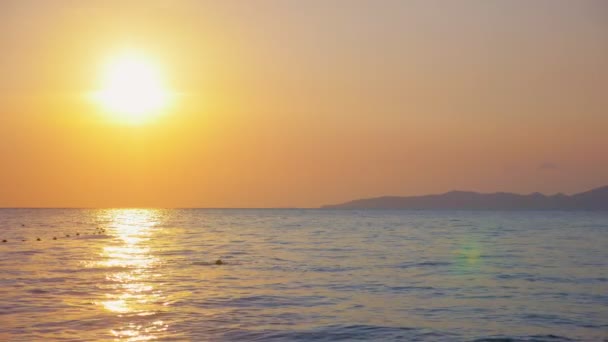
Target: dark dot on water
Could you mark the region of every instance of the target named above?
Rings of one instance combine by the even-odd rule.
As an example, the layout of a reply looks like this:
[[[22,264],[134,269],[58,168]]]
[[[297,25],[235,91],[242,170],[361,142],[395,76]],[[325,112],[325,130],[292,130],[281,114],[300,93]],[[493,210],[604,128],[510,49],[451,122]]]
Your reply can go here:
[[[70,237],[70,235],[68,234],[64,235],[67,237]]]
[[[216,265],[220,265],[224,264],[222,260],[220,259],[218,259],[215,263]]]
[[[80,234],[81,233],[76,233],[76,236],[79,236]]]
[[[55,237],[53,237],[53,240],[57,240],[57,238]]]
[[[25,239],[20,240],[23,242],[24,242],[27,240]]]
[[[5,239],[3,239],[2,242],[5,243],[8,241]]]
[[[35,239],[38,241],[41,241],[41,239],[39,238]]]

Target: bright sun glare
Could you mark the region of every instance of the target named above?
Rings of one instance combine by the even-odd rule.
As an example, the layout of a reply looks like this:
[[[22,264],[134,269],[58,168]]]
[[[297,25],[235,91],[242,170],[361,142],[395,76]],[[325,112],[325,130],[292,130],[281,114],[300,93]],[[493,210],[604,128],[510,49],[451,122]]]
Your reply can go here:
[[[111,60],[103,70],[101,90],[95,93],[94,97],[110,114],[120,121],[131,123],[140,123],[156,115],[169,104],[170,94],[164,86],[159,67],[143,56],[131,53],[119,56]]]

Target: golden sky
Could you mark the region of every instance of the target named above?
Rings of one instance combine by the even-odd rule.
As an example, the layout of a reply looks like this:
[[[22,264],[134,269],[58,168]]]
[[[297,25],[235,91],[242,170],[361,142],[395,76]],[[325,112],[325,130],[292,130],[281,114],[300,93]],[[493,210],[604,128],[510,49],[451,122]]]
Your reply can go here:
[[[9,0],[0,2],[0,207],[311,207],[363,197],[433,193],[454,190],[572,193],[608,183],[608,7],[604,1],[541,0],[537,1],[320,1],[44,1]],[[126,51],[134,51],[156,64],[163,77],[163,85],[175,95],[161,113],[137,124],[120,122],[89,96],[100,86],[104,62]]]

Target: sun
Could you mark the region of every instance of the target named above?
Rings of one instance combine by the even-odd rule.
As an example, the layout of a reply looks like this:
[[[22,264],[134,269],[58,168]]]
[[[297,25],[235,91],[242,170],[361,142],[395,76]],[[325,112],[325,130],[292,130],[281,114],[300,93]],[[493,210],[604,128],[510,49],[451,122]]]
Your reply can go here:
[[[133,53],[125,53],[110,60],[103,69],[101,80],[101,89],[94,93],[94,99],[110,114],[116,119],[123,122],[134,124],[144,122],[158,115],[169,103],[172,94],[165,87],[160,67],[144,56]]]

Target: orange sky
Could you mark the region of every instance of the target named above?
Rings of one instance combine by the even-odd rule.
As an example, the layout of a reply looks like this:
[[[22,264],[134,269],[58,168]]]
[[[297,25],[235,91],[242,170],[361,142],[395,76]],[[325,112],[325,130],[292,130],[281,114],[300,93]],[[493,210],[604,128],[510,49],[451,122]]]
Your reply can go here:
[[[0,2],[0,207],[311,207],[363,197],[431,193],[458,190],[570,193],[608,184],[608,7],[604,1],[425,1],[126,1],[8,1]],[[102,61],[126,49],[135,49],[161,64],[169,87],[179,94],[163,115],[135,126],[115,122],[86,96],[98,85]]]

